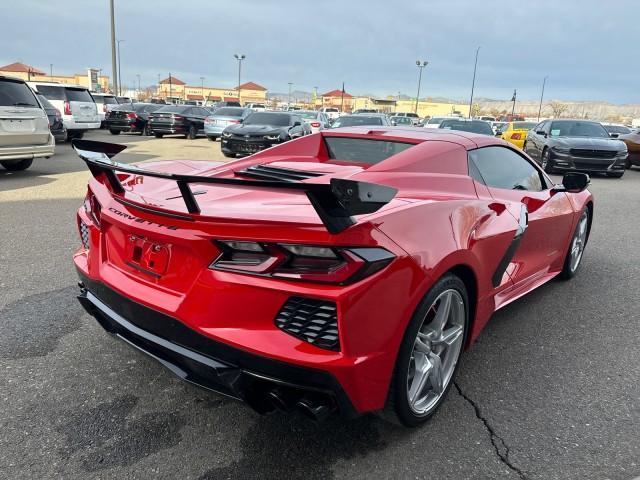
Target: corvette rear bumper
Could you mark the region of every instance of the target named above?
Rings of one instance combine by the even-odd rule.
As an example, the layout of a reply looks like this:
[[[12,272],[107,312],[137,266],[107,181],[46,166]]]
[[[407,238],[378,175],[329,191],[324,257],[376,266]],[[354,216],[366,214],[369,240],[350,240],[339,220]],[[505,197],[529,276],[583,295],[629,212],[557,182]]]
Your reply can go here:
[[[105,330],[158,361],[182,379],[201,387],[245,402],[255,410],[263,414],[275,410],[298,410],[313,419],[319,420],[337,409],[343,417],[350,418],[357,416],[356,410],[337,380],[328,372],[303,367],[274,360],[247,352],[208,338],[192,330],[174,318],[151,309],[121,295],[100,282],[93,281],[79,272],[81,280],[78,299],[86,311],[95,318]]]

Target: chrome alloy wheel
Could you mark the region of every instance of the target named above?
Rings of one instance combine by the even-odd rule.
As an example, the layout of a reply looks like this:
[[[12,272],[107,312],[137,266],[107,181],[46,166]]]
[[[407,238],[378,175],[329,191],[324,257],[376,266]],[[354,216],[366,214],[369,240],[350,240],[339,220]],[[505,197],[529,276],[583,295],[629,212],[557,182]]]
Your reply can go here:
[[[572,240],[570,254],[570,268],[572,272],[576,271],[580,263],[586,244],[587,237],[588,217],[587,209],[581,214],[581,216],[573,238]]]
[[[466,315],[464,302],[460,293],[454,289],[450,289],[441,293],[429,308],[415,339],[408,368],[407,387],[407,397],[411,410],[415,413],[422,416],[428,414],[436,405],[446,390],[454,371],[462,349]]]

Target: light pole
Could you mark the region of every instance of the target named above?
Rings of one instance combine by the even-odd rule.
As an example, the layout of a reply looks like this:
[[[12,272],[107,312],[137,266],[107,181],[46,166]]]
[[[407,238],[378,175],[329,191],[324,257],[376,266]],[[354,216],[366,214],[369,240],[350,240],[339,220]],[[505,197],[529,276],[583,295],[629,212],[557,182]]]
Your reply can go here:
[[[542,106],[544,93],[546,82],[548,76],[545,76],[543,80],[541,95],[540,99],[539,110],[537,120],[539,121],[540,119]]]
[[[200,76],[201,84],[201,94],[203,101],[203,106],[204,104],[204,81],[205,77],[204,76]]]
[[[53,74],[53,65],[51,62],[50,67],[50,76],[52,80]]]
[[[288,82],[289,87],[288,94],[288,107],[290,107],[291,101],[291,91],[293,83],[292,82]]]
[[[247,57],[243,54],[234,54],[234,56],[238,62],[238,100],[240,103],[241,88],[240,90],[241,80],[241,67],[242,61]]]
[[[474,91],[476,75],[479,51],[481,48],[481,46],[478,46],[476,51],[475,58],[474,70],[472,84],[470,100],[469,105],[469,118],[473,117],[472,116],[472,110]]]
[[[117,81],[118,85],[117,95],[122,95],[122,91],[121,72],[121,64],[120,43],[124,42],[124,40],[117,40],[117,61],[118,83]]]
[[[421,82],[422,72],[424,68],[428,65],[428,61],[424,61],[416,60],[416,65],[419,69],[419,75],[417,93],[416,100],[415,109],[414,113],[417,113],[420,92]]]
[[[115,26],[114,11],[114,0],[110,0],[110,9],[111,31],[111,42],[112,64],[113,88],[115,95],[118,91],[118,74],[116,54]]]
[[[140,81],[140,74],[136,74],[137,80],[138,90],[137,94],[139,100],[140,97],[141,86]]]

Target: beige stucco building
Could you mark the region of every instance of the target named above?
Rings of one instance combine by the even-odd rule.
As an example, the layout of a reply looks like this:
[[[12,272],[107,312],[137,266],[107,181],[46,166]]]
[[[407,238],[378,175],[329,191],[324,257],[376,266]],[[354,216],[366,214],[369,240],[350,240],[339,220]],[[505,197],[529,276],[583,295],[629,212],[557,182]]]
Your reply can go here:
[[[79,85],[91,89],[90,70],[83,74],[65,75],[55,75],[47,74],[43,71],[32,66],[17,62],[10,64],[0,67],[0,75],[13,76],[28,81],[47,81],[56,82],[74,85]],[[109,77],[97,74],[97,82],[100,86],[101,91],[108,91],[109,87]]]
[[[230,88],[188,85],[178,78],[174,76],[170,76],[160,81],[158,87],[157,96],[162,99],[181,100],[191,100],[212,102],[223,101],[239,101],[243,104],[250,103],[265,103],[267,90],[265,87],[253,82],[247,82],[240,85],[240,90],[238,93],[238,87]]]

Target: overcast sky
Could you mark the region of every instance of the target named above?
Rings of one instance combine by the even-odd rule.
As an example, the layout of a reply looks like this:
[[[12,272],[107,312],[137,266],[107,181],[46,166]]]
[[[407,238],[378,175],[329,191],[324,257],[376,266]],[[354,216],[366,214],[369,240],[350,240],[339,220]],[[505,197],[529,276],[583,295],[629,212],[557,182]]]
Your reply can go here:
[[[476,47],[481,46],[476,84],[476,96],[508,100],[516,87],[519,99],[539,98],[543,76],[549,75],[545,97],[572,100],[602,100],[618,103],[640,103],[640,0],[538,0],[526,1],[458,0],[280,1],[258,0],[215,1],[210,0],[116,0],[116,36],[121,39],[122,83],[131,87],[139,73],[145,86],[170,73],[190,84],[200,85],[200,76],[205,76],[205,85],[233,87],[237,82],[237,66],[233,53],[245,53],[242,81],[254,80],[274,92],[286,92],[290,81],[296,90],[312,91],[315,85],[322,92],[340,87],[343,80],[349,93],[398,94],[415,95],[417,84],[417,58],[430,61],[424,72],[421,96],[469,97]],[[0,65],[19,60],[47,71],[53,62],[54,74],[76,73],[93,66],[111,74],[110,37],[108,0],[4,0],[0,20]]]

